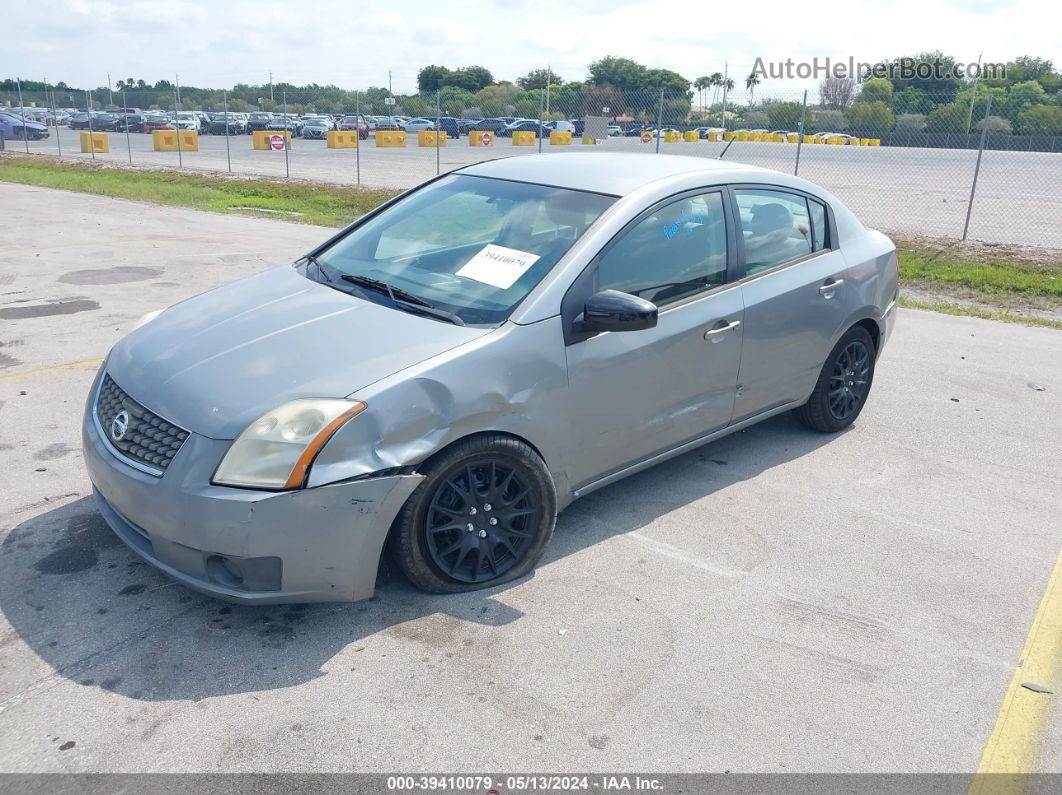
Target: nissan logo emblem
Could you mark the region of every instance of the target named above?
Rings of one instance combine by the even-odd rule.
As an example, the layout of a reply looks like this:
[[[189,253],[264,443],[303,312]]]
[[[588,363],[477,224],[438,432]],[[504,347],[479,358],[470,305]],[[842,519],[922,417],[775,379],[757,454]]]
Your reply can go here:
[[[111,423],[110,428],[110,437],[116,442],[123,440],[129,428],[130,416],[128,410],[121,410],[116,414]]]

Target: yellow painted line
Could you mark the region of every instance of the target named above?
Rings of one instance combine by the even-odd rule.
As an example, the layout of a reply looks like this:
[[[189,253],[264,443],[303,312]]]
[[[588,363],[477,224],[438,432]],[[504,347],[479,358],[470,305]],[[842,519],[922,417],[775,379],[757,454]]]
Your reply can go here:
[[[22,379],[57,372],[74,369],[79,369],[97,367],[102,363],[103,358],[95,358],[65,363],[36,369],[18,371],[13,373],[5,374],[0,374],[0,382]]]
[[[1021,791],[1021,780],[1003,778],[996,779],[982,774],[1019,774],[1032,772],[1037,742],[1045,724],[1050,704],[1062,698],[1062,683],[1056,678],[1062,656],[1062,552],[1060,552],[1030,630],[1020,658],[1001,706],[994,729],[986,745],[974,780],[970,789],[970,794]],[[1034,683],[1054,691],[1053,695],[1034,692],[1024,687],[1023,683]]]

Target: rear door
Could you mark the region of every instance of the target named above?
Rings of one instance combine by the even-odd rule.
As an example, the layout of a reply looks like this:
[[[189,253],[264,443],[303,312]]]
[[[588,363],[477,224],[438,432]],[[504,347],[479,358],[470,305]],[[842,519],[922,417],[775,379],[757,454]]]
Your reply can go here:
[[[770,186],[738,186],[731,187],[734,214],[740,231],[737,237],[742,280],[741,289],[745,310],[742,356],[734,412],[735,422],[782,405],[809,397],[830,347],[848,316],[847,300],[851,291],[845,283],[846,263],[834,240],[835,236],[826,205],[814,197],[797,191]]]

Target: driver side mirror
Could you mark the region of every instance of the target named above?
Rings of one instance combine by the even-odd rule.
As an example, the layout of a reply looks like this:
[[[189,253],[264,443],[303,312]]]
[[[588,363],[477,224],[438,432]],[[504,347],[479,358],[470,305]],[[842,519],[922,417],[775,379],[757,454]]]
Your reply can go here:
[[[575,330],[582,333],[595,333],[607,331],[621,332],[641,330],[656,327],[658,318],[658,307],[650,301],[628,293],[607,289],[590,296],[585,303],[582,319],[576,321]]]

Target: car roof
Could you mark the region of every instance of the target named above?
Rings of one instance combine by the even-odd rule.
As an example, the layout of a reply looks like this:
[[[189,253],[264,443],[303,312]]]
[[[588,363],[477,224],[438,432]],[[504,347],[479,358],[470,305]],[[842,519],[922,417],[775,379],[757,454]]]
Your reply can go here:
[[[459,173],[623,196],[650,182],[680,174],[703,173],[714,182],[755,182],[774,172],[758,167],[728,161],[699,157],[645,153],[558,153],[523,157],[510,157],[481,162],[461,169]]]

